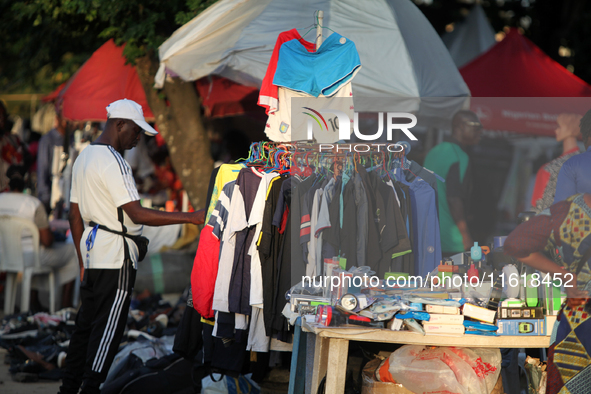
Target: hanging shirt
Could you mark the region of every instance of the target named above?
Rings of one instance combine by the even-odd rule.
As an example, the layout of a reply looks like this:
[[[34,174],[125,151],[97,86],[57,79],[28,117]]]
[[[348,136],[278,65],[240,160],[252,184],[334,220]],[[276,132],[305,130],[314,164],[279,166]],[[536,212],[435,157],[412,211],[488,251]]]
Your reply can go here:
[[[375,204],[376,210],[374,216],[375,223],[378,227],[379,238],[382,254],[382,258],[372,267],[382,278],[384,274],[391,271],[391,266],[392,256],[401,253],[408,253],[411,248],[411,244],[408,235],[404,230],[404,226],[400,224],[400,220],[396,220],[396,211],[398,208],[392,188],[385,183],[376,172],[371,171],[368,178],[370,186],[375,193]]]
[[[306,271],[306,275],[311,277],[323,274],[322,273],[322,233],[317,236],[314,233],[310,238],[308,245],[308,259]],[[317,188],[313,197],[311,215],[311,228],[315,229],[317,226],[318,218],[323,192],[323,188]]]
[[[279,257],[281,244],[281,235],[278,228],[273,225],[273,217],[276,209],[283,184],[287,178],[286,174],[274,179],[270,185],[265,203],[261,232],[258,247],[260,253],[263,284],[263,292],[264,306],[263,310],[265,331],[267,336],[271,336],[273,332],[272,326],[274,315],[274,295],[276,287],[277,275],[277,265]]]
[[[341,195],[342,201],[341,207],[342,209],[341,213],[342,224],[340,231],[339,240],[341,248],[341,257],[346,259],[346,268],[348,269],[354,266],[359,266],[357,259],[357,209],[355,201],[355,187],[353,182],[349,181],[343,190]],[[345,178],[343,175],[343,183],[345,182]]]
[[[291,260],[291,252],[292,240],[291,235],[292,231],[290,210],[291,202],[292,183],[293,179],[290,177],[283,182],[280,193],[275,213],[273,217],[273,226],[277,227],[282,236],[280,239],[280,251],[277,261],[277,275],[273,297],[273,311],[272,328],[277,331],[281,332],[290,331],[286,320],[282,313],[286,303],[285,295],[291,287],[301,280],[293,275]]]
[[[437,207],[438,210],[438,180],[445,183],[445,179],[440,177],[432,171],[427,169],[415,162],[411,160],[406,161],[410,163],[408,167],[409,171],[405,171],[406,175],[406,180],[410,182],[416,177],[414,176],[421,178],[425,181],[434,189]]]
[[[291,213],[294,218],[299,218],[299,227],[298,220],[293,221],[297,228],[293,233],[296,239],[294,241],[301,246],[301,253],[300,248],[294,249],[294,253],[293,257],[296,264],[302,264],[302,269],[299,276],[306,274],[305,267],[308,261],[308,244],[310,240],[311,225],[311,216],[310,208],[307,197],[308,192],[317,179],[315,173],[303,180],[301,180],[296,177],[292,177],[292,209]]]
[[[234,182],[228,217],[220,248],[220,253],[218,273],[216,278],[212,308],[214,311],[229,312],[228,296],[236,246],[236,233],[230,230],[234,227],[238,227],[244,218],[240,216],[244,211],[244,200],[241,198],[233,198],[240,193],[237,185]],[[234,224],[235,221],[239,224]]]
[[[349,181],[350,180],[350,176],[347,172],[343,172],[342,175],[341,189],[340,200],[340,225],[341,229],[343,227],[344,211],[344,191],[345,187]]]
[[[356,214],[357,234],[356,242],[357,248],[357,262],[358,266],[366,266],[366,254],[368,227],[368,208],[367,195],[359,174],[355,172],[353,179],[355,190],[355,202],[357,210]]]
[[[229,215],[230,203],[234,189],[235,180],[226,184],[223,189],[207,224],[200,233],[199,244],[194,261],[191,277],[191,285],[194,307],[204,318],[209,319],[215,316],[212,307],[215,285],[217,278],[221,244],[222,236],[227,225]]]
[[[297,182],[293,188],[293,193],[294,209],[298,202],[299,203],[300,209],[300,244],[306,245],[310,242],[311,222],[311,214],[312,208],[310,204],[311,200],[308,198],[308,194],[312,185],[316,185],[317,176],[313,174],[301,182]],[[304,258],[306,262],[307,251],[304,246]],[[311,191],[313,195],[315,191]],[[294,184],[293,180],[291,184]]]
[[[336,255],[334,247],[326,242],[326,238],[323,232],[331,227],[330,206],[336,191],[336,180],[333,178],[330,179],[323,189],[322,198],[320,205],[317,222],[314,231],[315,236],[320,239],[322,233],[322,239],[317,242],[317,247],[321,248],[321,262],[325,258],[332,258]]]
[[[248,339],[246,349],[248,351],[269,353],[271,337],[266,335],[264,324],[264,315],[263,308],[255,306],[253,306],[250,321],[250,326],[248,334]]]
[[[382,258],[382,252],[379,239],[379,232],[375,216],[376,212],[375,191],[372,187],[369,180],[369,176],[366,169],[362,166],[358,164],[357,170],[363,184],[363,187],[366,193],[368,204],[367,216],[368,232],[366,251],[367,251],[366,260],[365,264],[373,268],[376,268]]]
[[[268,138],[273,141],[285,142],[309,139],[307,131],[310,120],[314,138],[319,143],[331,143],[339,140],[339,122],[336,114],[327,112],[330,109],[337,110],[346,114],[352,123],[354,118],[353,92],[350,83],[346,83],[330,98],[322,97],[316,98],[307,94],[282,87],[278,88],[278,108],[276,112],[270,113],[265,128],[265,132]],[[319,116],[317,112],[326,111],[323,115]]]
[[[403,226],[406,230],[407,235],[411,246],[414,245],[414,238],[412,214],[412,206],[409,187],[397,181],[393,183],[395,193],[400,201],[400,214],[402,218]],[[392,271],[397,272],[403,272],[412,273],[415,269],[415,260],[412,248],[410,254],[408,251],[398,254],[394,253],[392,256]]]
[[[265,76],[263,79],[258,100],[258,105],[264,107],[267,115],[278,110],[278,87],[273,84],[280,49],[283,44],[284,43],[293,39],[297,39],[308,52],[314,52],[316,48],[314,43],[311,43],[302,39],[299,33],[296,29],[291,29],[291,30],[280,33],[278,37],[269,62]]]
[[[330,179],[324,188],[317,221],[316,226],[314,230],[316,236],[318,236],[320,232],[326,228],[329,228],[331,225],[329,214],[329,205],[331,202],[334,195],[336,182],[334,178],[330,178]]]
[[[214,186],[206,217],[206,222],[208,222],[209,218],[215,207],[222,189],[228,182],[236,180],[238,176],[240,170],[245,167],[245,164],[241,163],[239,164],[223,164],[220,166],[216,177]]]
[[[336,256],[340,256],[341,243],[340,242],[340,200],[342,179],[339,175],[335,180],[334,193],[328,207],[330,226],[323,230],[323,258],[332,258]]]
[[[409,187],[412,201],[413,235],[413,247],[415,258],[414,275],[425,276],[437,267],[442,258],[437,210],[435,204],[435,193],[432,187],[420,178],[415,178],[413,182],[407,183]],[[407,182],[404,177],[399,168],[396,173],[398,179],[402,179],[402,182]]]
[[[269,186],[273,180],[280,175],[276,173],[264,174],[260,182],[252,208],[248,223],[249,227],[255,227],[254,235],[249,247],[248,253],[251,257],[251,275],[250,304],[252,306],[263,307],[263,298],[261,262],[259,252],[256,244],[260,236],[265,204]]]
[[[408,242],[399,243],[398,247],[395,248],[392,252],[392,259],[412,253],[412,245],[410,241],[411,238],[408,233],[407,225],[407,220],[403,214],[402,209],[403,205],[399,198],[393,181],[389,179],[386,183],[393,190],[396,203],[393,207],[397,233],[401,236],[408,239]],[[411,273],[410,267],[395,271],[399,272],[406,272]],[[405,205],[406,207],[406,201],[404,201]]]
[[[239,193],[232,198],[243,201],[237,204],[237,210],[235,211],[236,219],[231,222],[230,231],[235,233],[236,241],[228,298],[229,298],[229,311],[232,312],[250,315],[251,309],[250,303],[251,271],[251,256],[247,253],[254,236],[255,228],[249,225],[250,214],[256,197],[259,186],[264,174],[252,167],[248,167],[241,170],[237,179],[236,183]]]

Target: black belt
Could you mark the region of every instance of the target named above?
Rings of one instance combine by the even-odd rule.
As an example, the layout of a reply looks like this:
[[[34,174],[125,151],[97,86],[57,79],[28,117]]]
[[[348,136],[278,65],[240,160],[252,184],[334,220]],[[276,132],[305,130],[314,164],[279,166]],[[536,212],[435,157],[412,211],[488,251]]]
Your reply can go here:
[[[139,256],[138,257],[138,261],[142,261],[147,253],[149,241],[148,238],[144,237],[140,235],[131,235],[127,233],[124,225],[123,227],[126,231],[116,231],[109,228],[103,225],[91,221],[89,224],[92,228],[98,226],[99,229],[115,234],[128,238],[135,242],[138,249]],[[126,259],[130,259],[128,247],[126,242],[124,242],[124,250]]]

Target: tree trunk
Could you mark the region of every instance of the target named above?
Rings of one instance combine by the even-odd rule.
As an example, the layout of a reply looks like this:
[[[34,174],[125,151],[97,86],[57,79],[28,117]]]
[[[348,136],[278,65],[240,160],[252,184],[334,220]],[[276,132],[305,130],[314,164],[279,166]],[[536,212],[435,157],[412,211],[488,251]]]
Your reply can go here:
[[[190,202],[195,209],[206,208],[206,196],[213,163],[210,152],[210,142],[203,125],[201,113],[201,104],[194,84],[190,82],[185,82],[177,78],[167,78],[163,90],[159,91],[153,88],[155,74],[159,63],[150,55],[136,59],[136,67],[139,78],[146,93],[147,100],[154,115],[160,133],[166,142],[168,147],[172,164],[188,194]]]

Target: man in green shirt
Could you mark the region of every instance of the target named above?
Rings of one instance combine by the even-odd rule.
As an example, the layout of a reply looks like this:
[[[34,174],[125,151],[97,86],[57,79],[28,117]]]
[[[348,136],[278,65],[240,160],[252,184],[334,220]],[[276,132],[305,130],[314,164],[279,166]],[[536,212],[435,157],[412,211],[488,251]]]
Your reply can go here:
[[[465,152],[467,147],[478,144],[480,140],[482,127],[476,114],[471,111],[461,110],[456,113],[452,120],[452,136],[429,151],[424,163],[424,167],[430,169],[443,178],[445,182],[438,181],[438,196],[441,245],[443,254],[448,256],[468,250],[473,246],[473,240],[468,229],[467,220],[472,184],[469,155]]]

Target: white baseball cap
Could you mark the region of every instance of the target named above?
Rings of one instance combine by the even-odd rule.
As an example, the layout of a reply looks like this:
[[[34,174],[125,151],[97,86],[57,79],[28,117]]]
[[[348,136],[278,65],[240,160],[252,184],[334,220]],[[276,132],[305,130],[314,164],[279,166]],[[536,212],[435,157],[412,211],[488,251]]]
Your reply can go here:
[[[132,120],[143,129],[146,134],[151,135],[155,135],[159,133],[146,122],[143,113],[142,106],[131,100],[125,99],[120,99],[106,106],[108,118],[123,119],[127,119]]]

